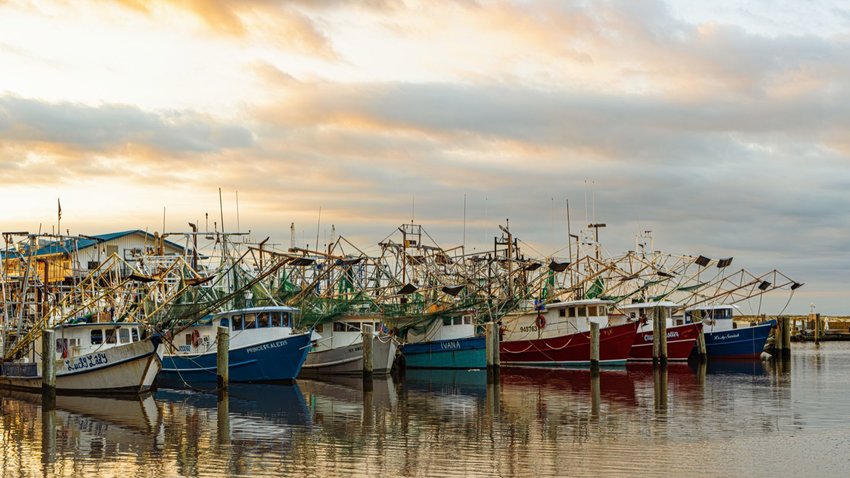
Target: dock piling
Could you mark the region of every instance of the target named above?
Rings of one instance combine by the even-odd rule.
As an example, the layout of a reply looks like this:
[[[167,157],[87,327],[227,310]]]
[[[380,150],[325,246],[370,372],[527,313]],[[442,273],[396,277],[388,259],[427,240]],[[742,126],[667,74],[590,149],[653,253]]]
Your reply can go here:
[[[218,326],[216,339],[217,343],[217,380],[219,389],[227,389],[229,381],[229,327]]]
[[[374,336],[370,327],[364,326],[361,332],[362,336],[363,369],[364,378],[371,378],[373,373],[373,355],[372,353]]]
[[[598,373],[600,363],[600,348],[599,350],[600,328],[599,323],[595,322],[590,322],[590,367],[592,373]]]
[[[667,343],[667,314],[670,312],[665,308],[658,308],[660,312],[658,322],[659,332],[656,337],[659,342],[659,359],[660,363],[665,364],[667,363],[668,352]]]
[[[782,317],[778,317],[774,335],[774,346],[777,358],[781,358],[784,354],[784,346],[785,342],[784,338],[787,333],[786,325]]]
[[[494,322],[487,322],[484,324],[485,340],[485,358],[486,368],[491,369],[495,364],[494,358],[495,356],[494,343],[493,339],[494,331]]]
[[[792,333],[791,326],[791,317],[782,317],[783,341],[783,357],[790,357],[791,353],[791,337]]]
[[[698,359],[703,360],[707,358],[707,349],[705,340],[704,331],[701,326],[697,335],[697,347]]]
[[[42,391],[45,398],[45,402],[55,400],[56,390],[56,350],[55,331],[51,330],[44,330],[42,333]]]

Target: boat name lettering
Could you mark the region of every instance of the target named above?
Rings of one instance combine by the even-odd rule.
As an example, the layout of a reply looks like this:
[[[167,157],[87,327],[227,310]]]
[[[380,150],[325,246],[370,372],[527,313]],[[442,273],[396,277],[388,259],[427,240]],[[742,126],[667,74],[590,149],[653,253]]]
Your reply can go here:
[[[105,353],[98,353],[80,357],[76,359],[68,359],[64,361],[65,366],[67,371],[71,372],[82,369],[95,368],[108,363],[108,359]]]
[[[726,334],[719,335],[715,334],[714,336],[714,340],[724,340],[737,338],[741,337],[739,333],[733,333],[735,334],[730,333],[726,333]]]
[[[667,333],[667,337],[668,339],[672,338],[676,338],[680,337],[678,331],[671,331]],[[647,334],[645,335],[644,336],[644,341],[647,342],[652,342],[653,338],[653,334]]]
[[[538,327],[534,325],[530,325],[532,326],[528,326],[520,327],[520,331],[521,333],[524,332],[526,333],[531,332],[536,332],[538,329]]]
[[[446,350],[456,350],[461,348],[459,341],[453,341],[449,342],[441,343],[441,349]]]
[[[281,341],[274,342],[272,343],[268,343],[249,348],[245,351],[248,353],[254,353],[270,349],[282,347],[288,344],[286,340]]]

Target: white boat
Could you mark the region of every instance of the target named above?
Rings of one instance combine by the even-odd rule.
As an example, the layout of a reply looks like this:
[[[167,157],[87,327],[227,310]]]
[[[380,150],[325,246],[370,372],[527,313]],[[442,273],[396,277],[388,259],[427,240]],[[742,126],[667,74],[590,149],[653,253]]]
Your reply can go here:
[[[365,327],[371,330],[374,338],[372,342],[372,366],[373,374],[381,375],[390,373],[396,356],[397,344],[395,337],[382,332],[382,325],[377,318],[351,316],[320,324],[314,337],[313,346],[301,371],[301,376],[310,377],[341,374],[361,374],[363,370],[363,354],[362,333]]]
[[[158,336],[143,338],[144,330],[140,323],[126,322],[96,322],[92,323],[65,324],[55,327],[56,347],[56,393],[61,394],[101,394],[124,393],[140,394],[152,389],[161,367],[163,348]],[[0,376],[0,387],[25,390],[42,390],[42,360],[29,360],[3,364],[3,372]],[[36,341],[35,357],[41,356],[41,341]]]

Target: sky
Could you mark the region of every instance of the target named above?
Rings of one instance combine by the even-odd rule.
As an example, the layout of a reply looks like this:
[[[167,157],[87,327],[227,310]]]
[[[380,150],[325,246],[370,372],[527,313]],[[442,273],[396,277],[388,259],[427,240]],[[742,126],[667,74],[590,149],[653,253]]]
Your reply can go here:
[[[162,231],[185,231],[189,222],[224,222],[226,230],[240,229],[288,248],[292,222],[298,246],[325,244],[334,230],[369,251],[403,222],[420,223],[440,245],[485,250],[507,219],[529,255],[565,255],[568,200],[572,231],[594,221],[608,224],[599,237],[612,255],[632,249],[638,231],[651,230],[656,248],[671,253],[735,258],[733,265],[759,274],[776,268],[806,286],[797,291],[785,312],[850,314],[850,107],[850,3],[814,1],[491,1],[424,2],[385,0],[111,0],[0,1],[0,231],[49,231],[56,223],[57,198],[62,198],[62,229],[89,235],[135,228]],[[764,313],[780,313],[789,298],[786,292],[766,300]]]

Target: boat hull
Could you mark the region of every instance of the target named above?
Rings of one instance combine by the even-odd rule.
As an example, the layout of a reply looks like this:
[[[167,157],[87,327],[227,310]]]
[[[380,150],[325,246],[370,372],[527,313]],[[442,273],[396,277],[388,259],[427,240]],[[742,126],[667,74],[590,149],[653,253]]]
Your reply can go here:
[[[556,337],[515,341],[505,341],[500,344],[500,363],[504,366],[555,366],[588,365],[590,361],[590,332],[581,332]],[[599,349],[600,365],[622,365],[626,363],[635,338],[638,322],[634,322],[600,329]]]
[[[309,350],[311,333],[294,335],[229,350],[228,358],[229,364],[229,382],[266,382],[291,381],[295,379],[300,371]],[[163,361],[162,378],[170,383],[217,383],[217,353],[213,352],[193,355],[174,354],[164,356]]]
[[[401,349],[405,359],[405,367],[412,368],[463,369],[486,368],[485,337],[468,337],[466,338],[452,339],[404,344]]]
[[[121,394],[140,394],[152,390],[162,366],[161,360],[164,346],[158,341],[149,339],[71,358],[56,361],[56,393],[74,395]],[[39,373],[28,376],[16,374],[13,370],[14,365],[4,365],[4,373],[0,378],[0,388],[36,391],[42,391],[42,379]]]
[[[363,349],[362,342],[347,346],[319,351],[312,351],[308,354],[299,376],[315,378],[325,375],[354,375],[363,373]],[[390,373],[394,362],[397,350],[395,339],[388,337],[381,339],[376,338],[372,344],[372,353],[373,375],[384,375]]]
[[[762,352],[771,330],[775,325],[775,320],[752,327],[747,327],[704,333],[706,342],[706,350],[708,358],[758,358]]]
[[[702,322],[671,327],[667,328],[667,361],[686,361],[693,351],[697,341],[698,336],[702,328]],[[645,361],[651,361],[653,358],[653,331],[637,332],[628,360]]]

